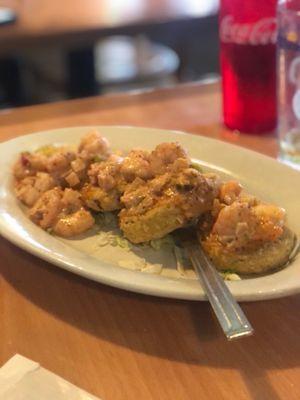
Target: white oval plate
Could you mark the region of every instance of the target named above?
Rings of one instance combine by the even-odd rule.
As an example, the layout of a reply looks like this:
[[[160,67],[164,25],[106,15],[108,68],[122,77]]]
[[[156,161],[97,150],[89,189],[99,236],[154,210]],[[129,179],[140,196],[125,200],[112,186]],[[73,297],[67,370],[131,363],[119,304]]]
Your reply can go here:
[[[111,141],[113,149],[120,149],[127,151],[134,147],[153,149],[158,143],[168,141],[177,141],[183,145],[194,159],[199,161],[208,170],[212,169],[224,176],[236,178],[251,192],[266,200],[286,208],[289,227],[300,236],[300,214],[299,210],[300,188],[300,173],[266,156],[229,144],[199,136],[164,130],[133,127],[101,126],[65,128],[23,136],[0,144],[1,155],[0,166],[0,233],[14,244],[43,259],[65,269],[90,279],[123,289],[146,294],[190,300],[205,300],[205,295],[198,281],[181,277],[172,272],[174,262],[169,255],[162,256],[157,260],[150,256],[151,261],[155,263],[159,262],[163,264],[165,273],[157,275],[122,268],[118,266],[118,260],[136,256],[118,248],[102,248],[97,245],[97,235],[86,235],[83,239],[65,240],[49,235],[33,224],[25,215],[13,193],[12,184],[11,166],[20,151],[33,150],[45,144],[56,143],[74,144],[90,129],[96,128]],[[287,268],[266,276],[232,282],[228,282],[230,290],[237,299],[250,301],[280,297],[300,292],[300,258],[298,257]]]

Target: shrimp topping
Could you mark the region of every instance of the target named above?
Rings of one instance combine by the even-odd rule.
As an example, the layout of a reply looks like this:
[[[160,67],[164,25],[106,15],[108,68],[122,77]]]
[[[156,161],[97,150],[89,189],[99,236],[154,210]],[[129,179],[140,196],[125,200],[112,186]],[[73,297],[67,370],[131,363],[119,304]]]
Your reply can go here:
[[[150,165],[150,155],[148,151],[142,150],[132,150],[124,160],[121,167],[121,172],[127,182],[131,182],[138,177],[145,180],[153,178],[153,172]]]
[[[123,158],[114,154],[109,157],[107,161],[93,163],[88,172],[90,183],[83,186],[81,193],[83,200],[86,206],[96,211],[113,211],[121,208],[120,202],[120,198],[125,189],[127,183],[121,173],[121,169]]]
[[[28,176],[32,176],[39,172],[43,172],[47,170],[46,166],[47,162],[47,157],[39,153],[35,153],[23,152],[18,159],[15,164],[13,168],[13,172],[16,179],[19,180],[24,178]]]
[[[23,179],[17,183],[15,188],[16,196],[26,205],[30,207],[34,205],[34,204],[43,193],[51,189],[56,185],[53,179],[48,173],[43,172],[39,172],[34,176],[29,176]]]
[[[75,152],[67,151],[58,151],[58,152],[49,157],[47,161],[47,168],[48,172],[55,175],[59,177],[60,176],[70,168],[70,165],[73,160],[75,160],[76,156]]]
[[[168,169],[175,161],[179,159],[183,159],[188,160],[188,164],[190,164],[190,161],[186,152],[178,143],[161,143],[153,150],[150,156],[150,163],[153,175],[157,175],[165,173]],[[184,167],[187,168],[186,164]]]
[[[53,227],[53,231],[58,235],[64,237],[71,237],[82,233],[86,231],[91,228],[94,224],[94,219],[89,211],[85,210],[84,207],[73,213],[66,215],[61,216],[57,221]]]
[[[219,194],[219,198],[221,202],[226,204],[229,205],[233,203],[240,195],[242,190],[242,186],[237,182],[232,180],[232,181],[225,182],[225,183],[221,185]]]
[[[85,210],[82,205],[81,197],[78,192],[68,188],[64,190],[60,188],[54,188],[44,193],[29,211],[29,216],[31,220],[44,229],[52,229],[54,233],[64,237],[68,237],[80,234],[92,227],[94,223],[94,219],[89,211]]]
[[[96,158],[104,160],[107,159],[110,154],[110,149],[108,140],[100,135],[99,131],[94,130],[89,133],[83,137],[80,143],[78,148],[78,152],[80,157],[86,160],[93,160]]]
[[[216,174],[204,173],[193,166],[192,162],[184,148],[177,142],[168,142],[157,145],[153,151],[137,149],[132,150],[124,157],[111,152],[108,140],[100,135],[99,131],[93,130],[83,137],[77,149],[69,146],[58,147],[54,145],[44,146],[33,152],[25,152],[21,153],[13,168],[16,197],[28,207],[29,218],[42,229],[49,230],[63,237],[70,237],[84,232],[93,226],[94,220],[90,210],[94,212],[106,212],[119,211],[120,228],[136,243],[156,237],[160,237],[160,226],[164,226],[162,234],[196,222],[202,237],[206,240],[213,239],[212,243],[220,244],[234,250],[255,249],[267,242],[275,242],[285,231],[285,210],[274,205],[262,203],[255,197],[243,192],[241,184],[233,180],[224,183]]]
[[[234,201],[231,205],[223,207],[220,211],[212,230],[212,234],[217,235],[219,241],[230,246],[231,248],[240,249],[261,245],[262,243],[274,241],[282,235],[285,218],[285,210],[274,205],[261,203],[252,206],[245,201]]]
[[[125,214],[125,209],[128,215],[140,215],[146,212],[157,203],[169,204],[170,202],[178,207],[181,213],[177,216],[183,220],[187,220],[198,217],[204,212],[211,209],[213,199],[217,192],[214,181],[210,179],[206,179],[203,174],[191,168],[189,168],[175,174],[170,172],[158,176],[154,179],[146,182],[138,177],[132,184],[128,186],[124,194],[121,198],[121,202],[126,207],[121,213]]]
[[[63,207],[61,200],[62,196],[62,190],[59,188],[55,188],[45,192],[37,201],[34,205],[29,211],[29,217],[33,222],[39,226],[44,229],[48,229],[52,227],[56,221]]]

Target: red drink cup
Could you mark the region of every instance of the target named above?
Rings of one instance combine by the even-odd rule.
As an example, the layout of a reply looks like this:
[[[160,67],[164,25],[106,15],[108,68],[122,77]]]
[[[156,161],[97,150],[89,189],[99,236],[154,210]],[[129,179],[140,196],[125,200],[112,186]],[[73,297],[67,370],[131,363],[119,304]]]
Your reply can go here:
[[[221,67],[222,75],[224,124],[231,129],[236,129],[248,133],[261,133],[272,131],[276,125],[276,49],[275,45],[276,39],[276,0],[221,0],[220,21]]]

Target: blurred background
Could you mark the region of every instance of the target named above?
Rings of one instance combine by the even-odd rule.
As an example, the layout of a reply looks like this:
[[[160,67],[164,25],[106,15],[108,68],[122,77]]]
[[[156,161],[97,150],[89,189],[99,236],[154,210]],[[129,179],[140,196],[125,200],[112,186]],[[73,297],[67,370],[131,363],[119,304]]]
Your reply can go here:
[[[14,0],[0,2],[0,109],[103,94],[121,92],[167,86],[179,83],[200,80],[216,79],[219,75],[218,56],[218,0]]]

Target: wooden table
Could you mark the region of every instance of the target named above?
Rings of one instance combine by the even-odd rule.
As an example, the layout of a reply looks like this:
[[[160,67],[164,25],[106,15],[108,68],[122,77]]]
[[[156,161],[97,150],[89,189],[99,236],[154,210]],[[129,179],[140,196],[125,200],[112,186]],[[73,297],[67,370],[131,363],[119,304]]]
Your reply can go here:
[[[182,21],[216,15],[218,8],[218,0],[207,0],[203,1],[195,0],[42,0],[28,0],[24,1],[14,0],[4,0],[0,2],[0,6],[11,7],[17,14],[17,23],[0,27],[0,52],[19,49],[23,46],[42,45],[53,43],[57,46],[64,44],[80,45],[93,42],[105,34],[122,33],[122,30],[134,29],[143,30],[147,27],[172,21]]]
[[[41,49],[48,48],[61,49],[65,55],[65,67],[67,71],[66,90],[70,98],[86,97],[97,94],[101,89],[96,79],[94,55],[94,45],[99,39],[109,35],[128,35],[147,34],[152,40],[164,43],[174,49],[180,57],[181,63],[180,73],[188,62],[191,43],[195,37],[208,37],[213,46],[217,46],[217,16],[219,0],[87,0],[1,0],[0,6],[10,8],[16,12],[17,19],[15,23],[0,27],[0,57],[17,56],[26,57],[26,52],[31,49],[37,52]],[[8,94],[8,101],[15,105],[24,104],[21,66],[15,59],[9,60],[4,63],[5,83]],[[202,74],[215,71],[215,57],[210,61],[210,54],[204,41],[200,41],[198,50],[203,53],[207,63],[213,63],[209,70],[201,68]],[[16,75],[19,81],[17,84]]]
[[[137,399],[188,400],[200,399],[227,400],[300,400],[300,313],[300,295],[282,299],[243,304],[243,308],[256,330],[253,337],[234,342],[226,341],[207,303],[169,300],[130,293],[98,284],[64,271],[30,255],[1,238],[0,243],[0,322],[0,365],[17,352],[37,361],[50,370],[105,400]],[[196,84],[146,93],[93,98],[8,111],[0,113],[0,138],[4,140],[35,131],[66,126],[90,124],[122,124],[177,129],[214,137],[275,156],[277,147],[273,136],[257,137],[228,132],[220,126],[220,95],[218,85],[202,85]]]

